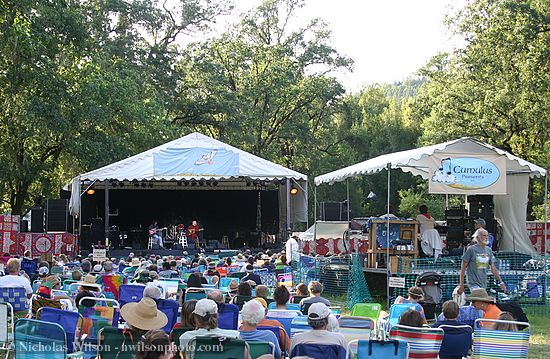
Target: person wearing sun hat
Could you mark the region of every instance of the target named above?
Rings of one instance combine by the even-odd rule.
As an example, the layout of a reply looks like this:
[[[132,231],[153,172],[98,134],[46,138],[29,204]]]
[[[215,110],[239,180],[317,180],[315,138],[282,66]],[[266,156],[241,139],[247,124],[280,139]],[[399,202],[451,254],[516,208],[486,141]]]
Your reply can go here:
[[[307,331],[294,335],[291,339],[291,352],[296,345],[301,344],[313,344],[336,345],[340,345],[345,350],[347,343],[342,334],[335,332],[329,332],[327,329],[329,322],[329,317],[331,313],[330,309],[323,303],[313,303],[308,310],[308,325],[312,327],[312,330]]]
[[[96,283],[96,276],[91,274],[87,274],[82,282],[77,282],[78,286],[79,284],[78,293],[75,299],[75,304],[77,308],[80,304],[87,307],[92,307],[94,304],[94,302],[90,300],[85,300],[81,303],[81,299],[85,297],[95,297],[101,293],[101,286]]]
[[[401,297],[403,296],[398,296],[395,300],[393,304],[415,304],[415,310],[420,312],[425,322],[426,322],[425,314],[422,306],[418,302],[422,300],[424,296],[424,293],[421,287],[413,286],[408,290],[408,294],[407,298]]]
[[[188,345],[195,337],[212,336],[220,336],[222,337],[239,339],[240,335],[238,331],[232,330],[220,329],[218,326],[218,306],[214,300],[204,298],[197,301],[193,314],[196,326],[196,330],[186,332],[180,336],[180,348],[185,348],[185,357],[188,359],[192,359],[194,354],[190,349]]]
[[[127,267],[123,270],[123,274],[127,276],[133,276],[138,268],[140,267],[141,263],[139,259],[140,258],[133,257],[130,262],[128,267]]]
[[[156,302],[152,299],[148,297],[144,297],[138,302],[133,302],[125,304],[120,310],[120,315],[125,321],[128,328],[135,337],[139,337],[148,331],[163,328],[168,322],[168,318],[162,311],[158,310]]]
[[[487,291],[483,288],[478,288],[471,291],[470,295],[466,297],[466,301],[472,302],[471,304],[475,309],[483,311],[484,315],[483,316],[484,319],[497,319],[502,312],[495,303],[495,298],[488,295]],[[482,323],[481,326],[486,326],[490,323]]]

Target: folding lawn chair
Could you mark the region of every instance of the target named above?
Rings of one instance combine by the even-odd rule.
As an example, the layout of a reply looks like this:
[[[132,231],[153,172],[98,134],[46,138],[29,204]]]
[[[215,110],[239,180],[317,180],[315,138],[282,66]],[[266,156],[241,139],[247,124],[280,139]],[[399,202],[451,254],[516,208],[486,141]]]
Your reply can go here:
[[[528,323],[511,321],[484,319],[476,319],[475,324],[473,343],[473,359],[499,359],[503,358],[526,359],[528,354],[530,334],[530,327]],[[499,323],[507,323],[526,326],[526,330],[515,332],[510,331],[494,330],[481,327],[478,327],[480,321],[484,322]]]
[[[439,353],[444,335],[443,329],[438,328],[416,327],[412,327],[401,325],[394,325],[390,331],[390,338],[393,340],[400,340],[408,342],[410,348],[409,357],[411,359],[438,359]]]

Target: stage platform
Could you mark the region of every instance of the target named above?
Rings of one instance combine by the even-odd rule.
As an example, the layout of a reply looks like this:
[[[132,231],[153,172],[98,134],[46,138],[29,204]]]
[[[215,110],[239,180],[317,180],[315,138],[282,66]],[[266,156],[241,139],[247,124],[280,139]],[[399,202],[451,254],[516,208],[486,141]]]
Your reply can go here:
[[[110,258],[127,258],[130,253],[134,253],[135,256],[148,257],[152,255],[158,255],[162,257],[167,256],[182,257],[184,252],[187,252],[187,257],[192,257],[196,254],[201,252],[207,255],[217,255],[221,258],[234,256],[247,250],[254,254],[265,251],[265,249],[259,248],[224,249],[214,249],[211,247],[207,247],[203,249],[188,248],[184,249],[133,249],[129,248],[121,249],[111,249],[107,251],[107,256]],[[80,254],[84,257],[87,256],[91,251],[82,250]],[[270,249],[274,252],[280,252],[281,248],[278,250]]]

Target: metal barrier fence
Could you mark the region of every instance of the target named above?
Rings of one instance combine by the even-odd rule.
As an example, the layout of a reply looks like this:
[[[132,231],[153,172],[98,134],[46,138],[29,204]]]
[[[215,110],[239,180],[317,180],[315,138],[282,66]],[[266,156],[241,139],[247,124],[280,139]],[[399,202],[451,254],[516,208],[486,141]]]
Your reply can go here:
[[[501,301],[510,300],[516,301],[522,306],[541,306],[550,303],[550,256],[536,255],[532,256],[520,253],[508,252],[495,252],[496,265],[499,270],[501,277],[507,288],[507,293],[503,293],[490,272],[488,278],[489,294]],[[442,257],[437,260],[430,258],[415,259],[403,258],[399,260],[398,273],[392,276],[405,278],[405,288],[393,288],[391,297],[392,303],[398,295],[406,296],[409,288],[415,285],[416,278],[422,273],[430,271],[436,272],[441,275],[440,285],[443,295],[441,303],[452,298],[453,289],[459,284],[459,276],[461,264],[461,257]]]
[[[361,258],[358,254],[326,257],[314,257],[297,253],[293,253],[292,258],[292,264],[293,280],[294,284],[303,283],[307,284],[312,281],[320,281],[323,285],[325,294],[331,296],[345,295],[347,299],[347,304],[350,308],[356,303],[363,301],[370,300],[370,293],[364,275],[361,264]]]

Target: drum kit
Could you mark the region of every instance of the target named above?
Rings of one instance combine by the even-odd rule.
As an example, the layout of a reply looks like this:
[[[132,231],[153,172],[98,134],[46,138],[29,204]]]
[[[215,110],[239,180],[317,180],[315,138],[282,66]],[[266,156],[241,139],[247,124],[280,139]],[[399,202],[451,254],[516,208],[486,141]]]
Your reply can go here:
[[[168,243],[172,242],[170,243],[178,244],[185,248],[188,246],[187,238],[185,228],[186,227],[182,224],[178,224],[176,225],[172,225],[168,227],[167,232],[165,236],[165,242]]]

